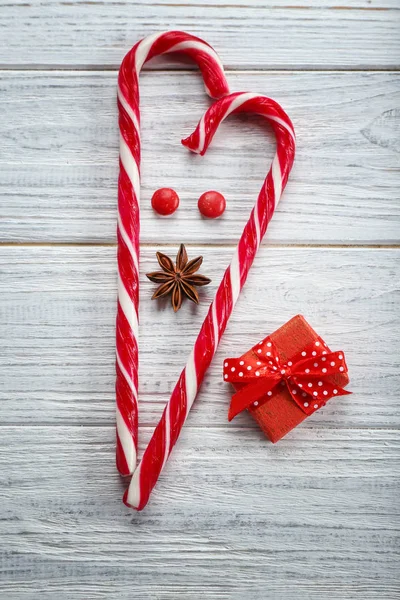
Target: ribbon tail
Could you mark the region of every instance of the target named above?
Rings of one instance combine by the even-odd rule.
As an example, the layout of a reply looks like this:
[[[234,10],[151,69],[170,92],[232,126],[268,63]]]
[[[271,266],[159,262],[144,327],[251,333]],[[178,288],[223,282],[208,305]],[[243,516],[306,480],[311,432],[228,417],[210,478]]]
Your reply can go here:
[[[241,412],[246,409],[252,404],[264,396],[277,385],[281,379],[280,376],[272,376],[267,378],[263,378],[255,382],[245,386],[232,396],[228,414],[228,420],[230,421]]]
[[[338,389],[337,387],[337,394],[334,395],[340,396],[349,395],[353,393],[353,392],[347,390],[339,387]]]

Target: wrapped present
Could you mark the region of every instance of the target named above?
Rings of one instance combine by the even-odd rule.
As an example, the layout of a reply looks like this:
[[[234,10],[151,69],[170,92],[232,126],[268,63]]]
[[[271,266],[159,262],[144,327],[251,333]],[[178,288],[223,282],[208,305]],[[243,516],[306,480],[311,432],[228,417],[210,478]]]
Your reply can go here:
[[[230,421],[241,411],[247,409],[270,440],[275,443],[306,418],[324,405],[331,397],[350,394],[344,388],[349,382],[347,365],[342,351],[332,352],[324,341],[312,328],[302,316],[297,315],[269,336],[238,358],[229,358],[224,360],[224,380],[232,383],[237,391],[232,397],[228,417]]]

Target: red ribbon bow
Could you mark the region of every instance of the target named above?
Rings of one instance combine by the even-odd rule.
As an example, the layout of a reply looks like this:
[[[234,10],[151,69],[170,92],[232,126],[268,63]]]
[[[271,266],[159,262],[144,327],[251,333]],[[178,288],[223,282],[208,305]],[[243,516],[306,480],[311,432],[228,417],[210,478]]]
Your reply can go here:
[[[283,362],[280,357],[278,349],[269,336],[251,350],[251,357],[229,358],[224,361],[224,380],[236,384],[245,384],[232,398],[228,416],[229,422],[239,413],[252,405],[258,406],[260,400],[267,401],[273,394],[274,388],[279,384],[285,384],[292,398],[302,411],[308,415],[312,414],[334,396],[346,395],[351,393],[333,383],[333,376],[340,373],[348,373],[343,351],[330,352],[323,340],[319,338],[307,346],[289,361]]]

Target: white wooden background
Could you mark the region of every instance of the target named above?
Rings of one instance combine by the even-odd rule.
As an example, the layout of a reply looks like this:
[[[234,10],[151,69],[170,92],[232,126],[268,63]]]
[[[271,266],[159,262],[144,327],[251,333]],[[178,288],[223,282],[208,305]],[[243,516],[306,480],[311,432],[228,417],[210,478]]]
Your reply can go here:
[[[228,599],[237,600],[394,600],[399,597],[399,271],[400,91],[398,70],[400,51],[398,0],[282,0],[120,1],[3,0],[0,6],[0,339],[1,420],[0,427],[0,596],[6,600]],[[115,101],[117,68],[126,51],[145,34],[176,27],[205,37],[221,54],[232,90],[260,91],[280,101],[292,117],[298,136],[298,151],[292,176],[187,424],[146,510],[133,513],[120,502],[124,487],[114,468],[114,322],[116,287],[115,241],[117,165],[117,118]],[[274,154],[274,140],[259,120],[244,116],[225,123],[205,158],[191,155],[179,145],[209,104],[198,73],[188,64],[164,59],[151,65],[141,78],[143,120],[142,273],[155,269],[155,248],[174,254],[180,241],[187,244],[190,255],[204,254],[204,273],[213,279],[198,308],[186,303],[176,316],[167,305],[149,302],[154,285],[142,277],[141,326],[141,448],[146,444],[194,338]],[[223,357],[237,355],[298,312],[304,314],[333,347],[346,350],[354,395],[334,400],[276,445],[269,444],[247,414],[228,424],[226,417],[231,390],[220,380]],[[210,187],[225,193],[229,204],[225,216],[216,223],[199,218],[195,199]],[[168,220],[157,218],[148,207],[152,192],[160,186],[173,186],[181,196],[180,210]]]

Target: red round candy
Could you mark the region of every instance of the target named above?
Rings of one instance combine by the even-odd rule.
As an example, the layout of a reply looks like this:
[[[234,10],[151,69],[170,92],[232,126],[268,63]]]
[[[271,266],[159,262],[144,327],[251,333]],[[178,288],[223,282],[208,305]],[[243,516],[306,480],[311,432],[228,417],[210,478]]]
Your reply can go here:
[[[216,218],[222,215],[226,207],[226,201],[223,195],[216,191],[207,191],[200,196],[198,203],[198,208],[202,215],[208,218]]]
[[[159,188],[153,195],[151,200],[152,208],[159,214],[164,216],[173,214],[179,205],[179,197],[176,192],[172,189],[168,188]]]

